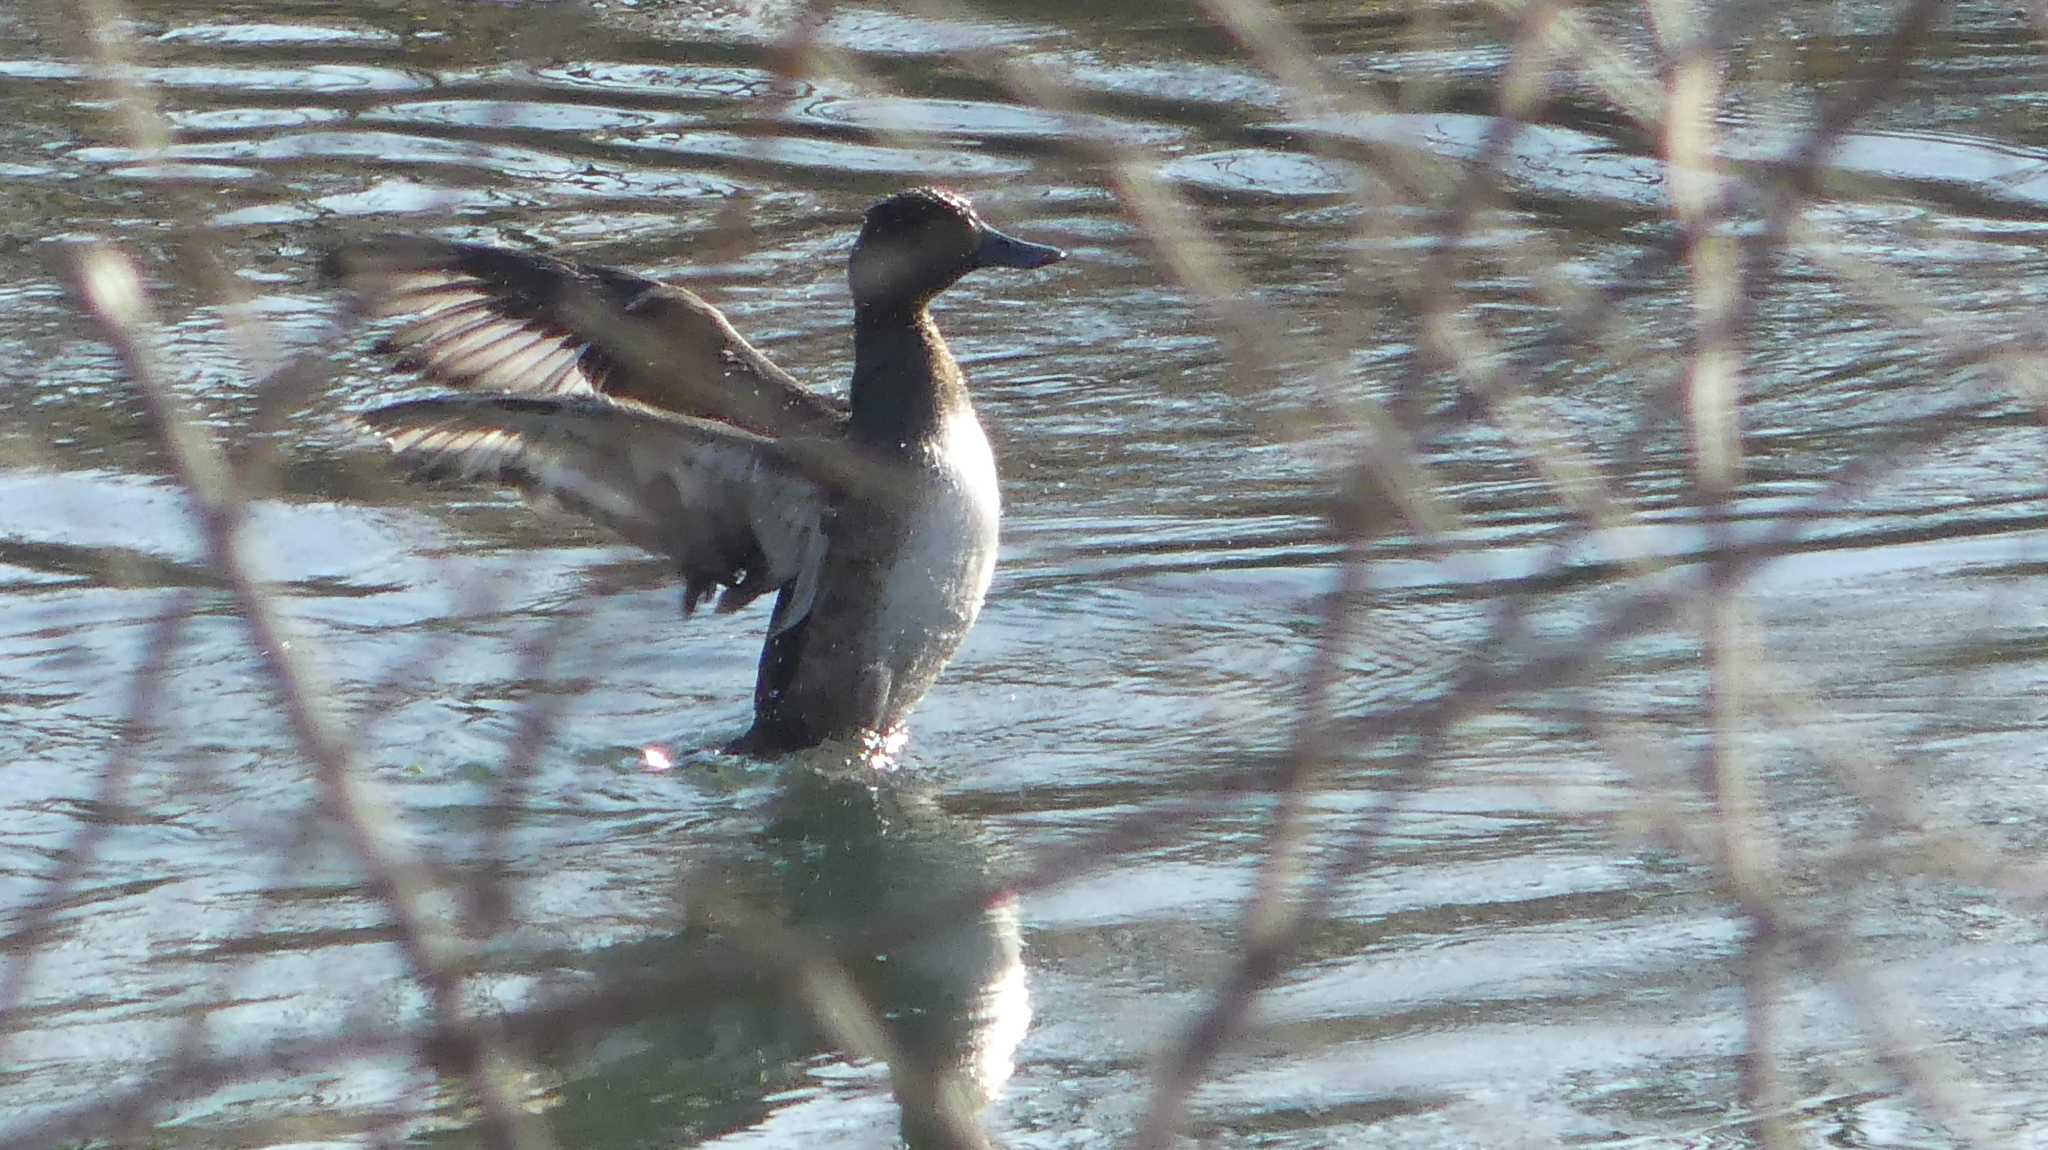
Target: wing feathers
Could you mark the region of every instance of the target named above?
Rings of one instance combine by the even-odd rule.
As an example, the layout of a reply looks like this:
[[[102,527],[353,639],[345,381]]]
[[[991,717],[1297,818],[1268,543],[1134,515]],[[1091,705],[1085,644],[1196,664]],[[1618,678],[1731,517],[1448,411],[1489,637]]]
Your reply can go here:
[[[718,310],[688,291],[621,271],[480,246],[394,236],[345,245],[328,256],[323,269],[355,294],[367,314],[396,321],[379,347],[436,382],[471,393],[379,407],[360,420],[424,473],[504,482],[587,514],[635,544],[671,558],[684,582],[686,611],[719,588],[717,608],[730,611],[771,589],[792,585],[821,552],[822,484],[839,484],[838,472],[810,457],[834,460],[846,423],[844,404],[805,390],[741,337]],[[785,610],[772,625],[785,628],[802,616]],[[796,599],[808,608],[810,588],[799,584]]]
[[[342,247],[327,258],[325,270],[359,296],[370,315],[411,318],[386,339],[391,348],[434,380],[453,387],[525,395],[607,394],[683,415],[712,419],[772,436],[835,433],[845,424],[844,405],[803,388],[738,334],[719,311],[691,292],[614,269],[587,266],[487,247],[404,237],[382,237]],[[552,341],[553,353],[537,351],[542,341]]]
[[[580,511],[648,550],[671,557],[684,580],[686,612],[721,585],[717,608],[726,612],[798,577],[802,560],[815,549],[822,503],[817,487],[783,462],[767,439],[725,426],[594,397],[549,398],[444,396],[389,405],[363,414],[360,421],[426,474],[498,480]]]

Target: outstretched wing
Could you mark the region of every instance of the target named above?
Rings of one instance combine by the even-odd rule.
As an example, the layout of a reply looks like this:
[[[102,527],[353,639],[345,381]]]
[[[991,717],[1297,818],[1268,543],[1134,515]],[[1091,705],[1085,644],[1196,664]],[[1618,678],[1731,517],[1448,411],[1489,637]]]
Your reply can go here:
[[[438,382],[457,388],[532,396],[608,395],[686,416],[713,420],[772,437],[834,434],[846,421],[844,405],[802,387],[738,334],[720,311],[687,290],[617,270],[488,247],[401,236],[385,236],[349,244],[328,254],[322,269],[358,295],[373,315],[412,317],[388,336],[386,347]]]
[[[429,474],[495,479],[584,513],[645,549],[671,557],[685,581],[685,611],[691,610],[716,586],[725,586],[716,606],[726,612],[799,578],[821,545],[822,498],[817,486],[779,453],[774,441],[722,424],[595,396],[530,397],[454,395],[397,403],[367,412],[359,418],[398,454]]]

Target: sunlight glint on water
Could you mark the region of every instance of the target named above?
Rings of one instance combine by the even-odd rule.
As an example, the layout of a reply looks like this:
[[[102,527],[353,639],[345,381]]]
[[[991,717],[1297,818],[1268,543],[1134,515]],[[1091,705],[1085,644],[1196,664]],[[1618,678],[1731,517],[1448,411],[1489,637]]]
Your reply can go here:
[[[1324,429],[1311,352],[1355,322],[1344,279],[1353,253],[1404,268],[1431,224],[1420,212],[1360,218],[1375,147],[1467,162],[1486,146],[1501,45],[1462,9],[1446,11],[1448,43],[1417,46],[1382,12],[1320,5],[1305,31],[1340,74],[1434,80],[1439,102],[1389,116],[1308,120],[1221,36],[1192,36],[1155,6],[1117,3],[974,27],[846,8],[820,32],[883,84],[783,76],[772,11],[616,4],[567,27],[529,5],[149,5],[136,28],[178,142],[156,157],[109,138],[99,90],[48,41],[0,40],[0,205],[18,242],[0,246],[0,348],[17,366],[0,448],[0,914],[29,905],[90,807],[150,620],[183,588],[206,603],[175,662],[169,717],[32,981],[0,1084],[0,1132],[147,1072],[201,1007],[220,1047],[423,1017],[384,912],[331,829],[306,833],[319,801],[113,359],[65,300],[50,239],[110,237],[159,270],[184,394],[215,432],[281,453],[256,534],[345,703],[377,708],[375,767],[412,840],[458,868],[503,853],[519,919],[475,993],[509,1009],[611,973],[679,965],[701,908],[733,897],[830,936],[1031,860],[1283,749],[1340,550],[1323,465],[1351,441]],[[1005,471],[1005,554],[984,619],[916,718],[909,763],[874,792],[699,753],[744,727],[763,611],[681,622],[666,573],[588,528],[489,491],[406,488],[334,416],[404,390],[360,356],[274,432],[214,310],[198,305],[161,223],[174,201],[207,221],[285,348],[343,346],[313,263],[335,237],[415,228],[684,278],[800,379],[839,388],[850,364],[843,262],[862,207],[924,180],[959,184],[994,218],[1074,252],[1031,298],[971,278],[940,305]],[[1496,602],[1526,595],[1538,636],[1570,636],[1654,579],[1683,579],[1727,543],[1771,557],[1752,587],[1781,665],[1834,702],[1825,719],[1940,788],[1940,813],[2039,843],[2043,516],[2038,425],[1826,277],[1794,262],[1791,289],[1758,300],[1746,415],[1752,486],[1723,538],[1690,506],[1678,421],[1654,414],[1636,462],[1608,477],[1638,513],[1628,530],[1588,540],[1498,433],[1449,422],[1424,448],[1461,528],[1443,549],[1391,534],[1374,544],[1368,635],[1347,661],[1335,705],[1358,718],[1440,695],[1481,647]],[[1741,1144],[1726,1119],[1742,1049],[1738,921],[1692,868],[1611,833],[1638,796],[1563,692],[1531,690],[1454,726],[1434,774],[1398,782],[1399,744],[1374,747],[1326,778],[1312,817],[1335,841],[1398,793],[1387,836],[1195,1103],[1189,1131],[1213,1146],[1456,1145],[1635,1139]],[[1161,842],[965,923],[949,943],[853,973],[876,1000],[933,1020],[933,1049],[1002,1088],[987,1121],[1019,1146],[1122,1142],[1137,1119],[1149,1060],[1230,961],[1269,806],[1251,797],[1198,810]],[[2012,100],[2048,84],[2028,28],[1974,13],[1971,38],[1841,147],[1819,218],[1962,314],[2039,315],[2048,140],[2031,120],[1981,112],[1987,76]],[[668,1014],[526,1085],[566,1146],[787,1145],[800,1138],[895,1136],[887,1075],[832,1053],[773,1002]],[[1558,318],[1511,256],[1530,234],[1553,236],[1585,280],[1622,275],[1666,227],[1658,156],[1570,101],[1510,147],[1504,203],[1470,228],[1461,289],[1505,346],[1538,348]],[[1894,983],[2005,1084],[2041,1077],[2039,926],[1985,902],[1848,887],[1831,906]],[[371,1059],[197,1096],[159,1116],[208,1145],[355,1144],[387,1107],[400,1135],[474,1143],[473,1116],[402,1059]],[[1271,392],[1234,380],[1211,317],[1171,284],[1080,138],[1124,152],[1154,150],[1303,348],[1304,370]],[[1798,985],[1782,1030],[1807,1133],[1860,1147],[1928,1137],[1837,1000]],[[1594,689],[1603,707],[1698,751],[1702,682],[1697,641],[1676,627],[1619,647]],[[1611,460],[1672,383],[1642,368],[1558,358],[1543,396],[1572,440]],[[1856,821],[1837,790],[1766,732],[1755,741],[1791,839],[1848,843]],[[946,52],[987,45],[1063,76],[1086,106],[1070,118],[1016,104]],[[1966,427],[1855,499],[1815,510],[1808,497],[1900,428]],[[536,698],[565,704],[509,827],[491,811],[506,744]],[[1343,383],[1386,400],[1415,387],[1410,324],[1388,317]],[[1683,272],[1659,265],[1622,311],[1649,348],[1684,346]],[[1732,178],[1758,176],[1784,154],[1768,120],[1728,125]],[[535,677],[521,652],[569,613],[561,660]],[[1815,59],[1866,53],[1867,37],[1804,30]],[[648,746],[672,749],[674,770],[643,769]]]

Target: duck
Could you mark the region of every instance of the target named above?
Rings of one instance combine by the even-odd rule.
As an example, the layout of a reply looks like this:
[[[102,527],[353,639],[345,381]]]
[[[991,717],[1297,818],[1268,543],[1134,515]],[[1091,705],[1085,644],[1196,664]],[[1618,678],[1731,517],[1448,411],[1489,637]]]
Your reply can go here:
[[[888,196],[867,210],[846,266],[853,305],[853,369],[844,399],[805,387],[741,336],[723,313],[690,290],[623,270],[493,246],[400,235],[372,236],[330,249],[321,270],[355,300],[357,314],[394,321],[378,351],[448,391],[364,410],[353,418],[421,476],[497,482],[580,513],[675,566],[686,618],[709,598],[720,613],[775,593],[755,679],[752,725],[725,749],[768,758],[839,740],[892,750],[902,745],[907,723],[980,614],[996,564],[1000,507],[995,459],[958,364],[929,311],[935,297],[980,268],[1037,269],[1066,258],[1060,247],[1018,239],[987,224],[963,194],[925,186]]]

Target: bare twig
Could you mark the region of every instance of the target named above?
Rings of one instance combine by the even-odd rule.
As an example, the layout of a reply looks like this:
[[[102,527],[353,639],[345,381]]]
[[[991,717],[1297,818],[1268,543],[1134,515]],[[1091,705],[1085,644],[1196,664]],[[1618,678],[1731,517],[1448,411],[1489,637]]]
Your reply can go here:
[[[143,660],[130,677],[126,717],[98,776],[98,788],[93,800],[93,816],[83,821],[67,846],[60,853],[58,866],[45,882],[45,894],[22,911],[13,929],[6,949],[13,955],[0,982],[0,1019],[21,1008],[36,964],[45,950],[56,914],[76,890],[127,806],[129,785],[156,735],[168,667],[195,603],[189,592],[175,595],[154,624],[143,649]],[[14,1029],[0,1027],[0,1062],[4,1062]]]
[[[425,869],[391,832],[396,822],[381,798],[363,781],[365,773],[351,742],[325,703],[328,693],[277,608],[274,595],[257,575],[246,537],[247,507],[226,469],[218,448],[186,414],[157,349],[155,323],[135,265],[109,248],[84,247],[78,261],[79,290],[119,352],[157,423],[163,443],[187,492],[211,560],[229,584],[300,748],[312,761],[330,811],[342,827],[372,886],[396,919],[402,944],[430,991],[437,1013],[450,1020],[466,1016],[461,990],[466,954],[427,905],[431,881]],[[504,1054],[485,1041],[467,1070],[501,1145],[538,1146],[536,1128],[501,1083]]]

